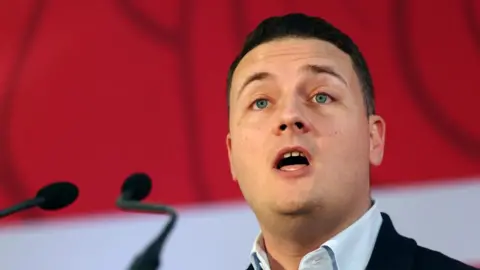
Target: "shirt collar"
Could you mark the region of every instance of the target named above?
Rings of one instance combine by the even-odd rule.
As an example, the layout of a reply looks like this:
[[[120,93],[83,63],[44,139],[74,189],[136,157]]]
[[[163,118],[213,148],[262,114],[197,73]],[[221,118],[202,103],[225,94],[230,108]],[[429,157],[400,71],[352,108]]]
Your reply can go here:
[[[381,214],[377,207],[375,201],[371,208],[357,221],[325,243],[317,249],[308,254],[303,258],[311,258],[321,254],[322,249],[327,249],[335,262],[339,270],[364,269],[367,265],[375,244],[377,236],[381,226],[382,222]],[[264,248],[263,239],[260,233],[257,237],[251,251],[251,262],[255,270],[265,269],[268,264],[268,258]]]

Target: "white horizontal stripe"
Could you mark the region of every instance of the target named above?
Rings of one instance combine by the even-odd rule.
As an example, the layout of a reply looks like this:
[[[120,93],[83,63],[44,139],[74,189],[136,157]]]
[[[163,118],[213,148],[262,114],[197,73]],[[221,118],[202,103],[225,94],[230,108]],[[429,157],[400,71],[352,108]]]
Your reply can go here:
[[[40,222],[27,225],[0,229],[0,269],[5,270],[50,270],[55,269],[86,270],[125,269],[131,260],[158,232],[166,219],[162,217],[147,215],[121,214],[83,219],[72,219],[60,222]],[[455,185],[442,185],[402,189],[378,190],[373,193],[380,208],[390,214],[398,230],[402,233],[413,237],[421,244],[467,262],[480,262],[480,254],[478,247],[480,243],[480,216],[477,209],[480,204],[480,181],[462,183],[454,181]],[[245,269],[249,260],[248,254],[258,229],[255,218],[246,205],[242,203],[225,203],[221,205],[212,205],[182,209],[179,224],[165,247],[162,269],[172,270],[187,269]]]

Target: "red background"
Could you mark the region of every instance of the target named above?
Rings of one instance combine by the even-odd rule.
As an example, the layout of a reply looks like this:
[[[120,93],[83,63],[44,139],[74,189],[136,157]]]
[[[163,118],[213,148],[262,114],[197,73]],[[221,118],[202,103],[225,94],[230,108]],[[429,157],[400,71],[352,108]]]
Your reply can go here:
[[[385,163],[373,172],[374,186],[393,186],[475,176],[480,174],[480,132],[478,104],[480,96],[478,74],[480,67],[480,1],[471,0],[413,1],[400,0],[348,1],[225,1],[221,0],[197,1],[190,0],[178,1],[28,1],[8,0],[0,3],[0,206],[4,207],[34,195],[37,189],[50,182],[65,179],[77,183],[81,190],[78,203],[51,216],[114,210],[114,203],[124,178],[134,171],[145,171],[154,178],[154,189],[150,199],[176,204],[241,199],[241,195],[236,185],[230,178],[225,147],[227,127],[226,94],[225,88],[227,71],[245,36],[259,21],[267,16],[299,11],[324,17],[349,34],[363,50],[372,72],[376,89],[378,111],[387,121],[387,146]],[[20,214],[19,218],[43,217],[44,212],[33,211]]]

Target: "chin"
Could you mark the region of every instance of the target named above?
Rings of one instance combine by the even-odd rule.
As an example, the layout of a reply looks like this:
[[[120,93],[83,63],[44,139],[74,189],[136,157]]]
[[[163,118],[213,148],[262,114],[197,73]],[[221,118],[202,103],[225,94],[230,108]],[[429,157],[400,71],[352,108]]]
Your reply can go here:
[[[305,215],[310,213],[313,212],[316,207],[313,201],[309,201],[300,199],[298,200],[293,200],[286,202],[287,201],[278,202],[275,206],[273,210],[278,214],[288,216],[292,216]]]

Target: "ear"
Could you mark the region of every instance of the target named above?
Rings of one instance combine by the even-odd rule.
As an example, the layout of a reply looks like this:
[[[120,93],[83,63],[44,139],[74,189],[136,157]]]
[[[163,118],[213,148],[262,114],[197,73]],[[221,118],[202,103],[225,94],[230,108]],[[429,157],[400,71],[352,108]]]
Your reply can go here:
[[[237,181],[236,175],[234,169],[232,159],[232,155],[231,140],[231,136],[229,132],[226,137],[226,143],[228,154],[229,161],[231,174],[234,181]]]
[[[385,142],[386,126],[385,122],[383,118],[377,115],[373,115],[369,117],[370,135],[370,163],[375,166],[379,166],[382,162],[384,153]]]

